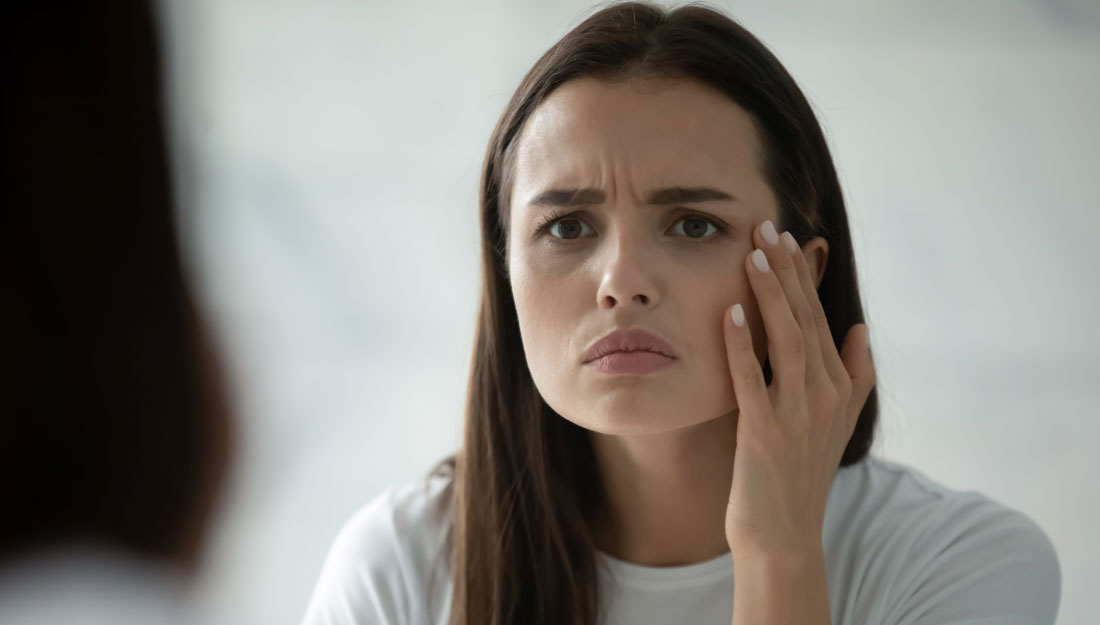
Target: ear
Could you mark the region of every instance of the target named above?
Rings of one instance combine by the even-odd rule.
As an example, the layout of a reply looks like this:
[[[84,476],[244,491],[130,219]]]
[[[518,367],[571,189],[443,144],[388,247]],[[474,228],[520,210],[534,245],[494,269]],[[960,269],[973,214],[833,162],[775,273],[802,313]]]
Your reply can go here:
[[[822,237],[819,236],[814,238],[801,247],[807,262],[808,267],[811,274],[815,280],[815,287],[819,287],[827,264],[828,254],[829,249],[827,241]]]

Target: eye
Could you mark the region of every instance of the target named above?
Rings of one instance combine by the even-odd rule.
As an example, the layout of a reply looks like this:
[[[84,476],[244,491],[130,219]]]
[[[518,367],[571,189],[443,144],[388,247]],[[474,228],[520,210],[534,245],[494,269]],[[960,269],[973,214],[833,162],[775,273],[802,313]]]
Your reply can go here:
[[[582,235],[581,228],[575,224],[588,225],[578,219],[560,214],[555,212],[547,217],[536,229],[536,234],[540,234],[549,231],[554,239],[571,240]],[[562,236],[553,236],[556,228]]]
[[[686,223],[690,223],[691,227],[685,233],[685,237],[693,239],[701,239],[706,238],[708,226],[714,229],[716,233],[724,232],[723,228],[713,220],[697,215],[691,214],[678,219],[674,224],[674,231],[676,224]]]
[[[588,225],[582,220],[572,216],[577,213],[564,214],[558,211],[554,211],[542,220],[536,228],[535,235],[540,236],[548,232],[552,234],[550,238],[556,242],[574,240],[584,235],[583,228]],[[727,232],[727,228],[720,222],[712,218],[697,213],[689,213],[676,220],[673,225],[673,231],[677,230],[676,225],[682,223],[687,224],[686,228],[679,229],[684,238],[706,242],[714,239],[718,236]],[[714,232],[708,232],[709,227]]]

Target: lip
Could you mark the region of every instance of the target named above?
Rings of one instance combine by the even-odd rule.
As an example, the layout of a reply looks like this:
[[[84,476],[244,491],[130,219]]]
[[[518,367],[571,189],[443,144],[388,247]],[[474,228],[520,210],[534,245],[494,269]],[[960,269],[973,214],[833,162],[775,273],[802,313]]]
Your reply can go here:
[[[642,375],[650,373],[672,363],[674,359],[657,353],[646,351],[620,352],[622,351],[607,354],[585,364],[603,373],[619,375]]]
[[[659,336],[640,327],[617,328],[597,341],[586,349],[583,358],[583,363],[607,373],[642,374],[650,372],[669,364],[676,359],[676,355],[667,341]]]

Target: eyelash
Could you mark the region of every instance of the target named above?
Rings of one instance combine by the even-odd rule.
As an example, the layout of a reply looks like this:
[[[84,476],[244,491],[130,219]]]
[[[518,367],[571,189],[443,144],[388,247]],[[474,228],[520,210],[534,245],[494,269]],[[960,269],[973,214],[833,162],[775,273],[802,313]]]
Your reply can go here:
[[[682,237],[703,242],[709,242],[727,233],[728,229],[720,222],[703,214],[689,211],[680,216],[673,224],[685,219],[692,218],[704,221],[714,226],[718,232],[707,238]],[[558,222],[567,217],[580,213],[582,211],[576,211],[572,213],[567,213],[558,209],[553,209],[551,213],[541,220],[535,230],[535,236],[540,237]],[[564,244],[578,239],[560,239],[556,237],[549,237],[556,244]]]

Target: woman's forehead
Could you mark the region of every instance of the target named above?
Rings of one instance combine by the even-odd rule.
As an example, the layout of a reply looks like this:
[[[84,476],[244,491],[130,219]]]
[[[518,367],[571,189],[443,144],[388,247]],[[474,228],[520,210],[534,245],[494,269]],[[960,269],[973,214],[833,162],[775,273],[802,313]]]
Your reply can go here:
[[[629,83],[612,83],[588,78],[571,81],[558,88],[532,114],[518,139],[513,200],[523,202],[541,189],[581,184],[592,185],[621,175],[644,178],[646,186],[703,184],[724,179],[756,176],[759,143],[752,119],[743,109],[723,94],[707,86],[685,80],[648,85],[641,89]]]

